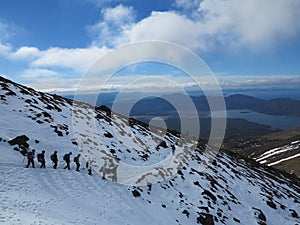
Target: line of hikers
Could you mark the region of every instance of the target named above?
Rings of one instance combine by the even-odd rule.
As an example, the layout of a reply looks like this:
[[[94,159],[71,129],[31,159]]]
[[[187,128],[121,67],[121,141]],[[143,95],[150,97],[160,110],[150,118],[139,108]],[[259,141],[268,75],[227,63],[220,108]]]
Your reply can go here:
[[[26,167],[27,169],[30,165],[31,164],[33,169],[34,168],[35,168],[34,162],[35,154],[35,150],[33,149],[32,151],[28,151],[26,154],[28,162]],[[40,164],[40,168],[46,168],[45,152],[44,149],[41,153],[37,154],[37,159]],[[63,159],[65,161],[66,165],[64,168],[70,170],[71,157],[72,153],[73,152],[69,152],[69,153],[64,154]],[[57,169],[58,161],[57,151],[54,151],[53,155],[52,153],[50,157],[50,158],[53,164],[53,168],[56,169]],[[76,165],[76,171],[78,171],[79,173],[80,163],[79,159],[80,157],[80,153],[73,158],[73,160]],[[92,171],[91,164],[88,160],[86,163],[86,167],[89,175],[92,175]]]

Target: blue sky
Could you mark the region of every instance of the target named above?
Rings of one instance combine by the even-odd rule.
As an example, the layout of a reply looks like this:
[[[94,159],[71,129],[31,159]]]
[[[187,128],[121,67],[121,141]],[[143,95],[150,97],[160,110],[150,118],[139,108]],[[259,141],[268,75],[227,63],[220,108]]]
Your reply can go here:
[[[39,90],[48,91],[58,90],[61,92],[74,90],[87,68],[96,60],[110,50],[122,45],[138,41],[149,40],[169,41],[190,49],[202,58],[215,74],[222,87],[228,89],[271,88],[298,88],[300,84],[300,25],[297,20],[300,16],[300,0],[243,0],[164,0],[160,1],[128,0],[119,1],[115,0],[47,0],[43,1],[35,0],[20,1],[14,0],[2,0],[0,4],[0,74],[15,81],[29,85]],[[124,77],[133,78],[140,72],[135,71],[132,77],[129,71]],[[158,72],[148,69],[148,75]],[[166,70],[162,68],[162,74],[168,74]],[[180,82],[185,83],[181,76]],[[172,69],[168,75],[172,76]]]

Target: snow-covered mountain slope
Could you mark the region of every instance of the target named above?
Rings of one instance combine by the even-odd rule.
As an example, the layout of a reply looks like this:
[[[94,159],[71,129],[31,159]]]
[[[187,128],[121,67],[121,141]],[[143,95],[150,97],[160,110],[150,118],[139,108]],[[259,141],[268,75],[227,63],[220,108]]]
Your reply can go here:
[[[172,145],[176,146],[176,150],[181,148],[179,135],[169,133],[162,135],[159,130],[153,131],[133,120],[129,127],[122,116],[110,117],[109,110],[104,108],[95,110],[88,105],[76,103],[74,107],[71,101],[52,95],[40,93],[2,78],[0,78],[0,101],[1,105],[0,128],[0,224],[76,224],[133,225],[212,224],[300,224],[300,181],[288,178],[276,171],[238,158],[225,152],[220,152],[215,160],[203,171],[199,170],[200,161],[204,159],[203,148],[197,148],[192,154],[188,163],[174,175],[159,183],[146,186],[132,187],[113,182],[113,174],[106,173],[107,180],[102,180],[102,175],[95,172],[90,177],[83,168],[79,173],[74,170],[74,164],[71,171],[63,170],[62,154],[72,151],[74,156],[85,145],[83,153],[100,151],[113,157],[117,161],[122,161],[136,166],[156,163],[167,158],[172,152]],[[39,151],[46,150],[47,169],[25,168],[24,156],[19,152],[24,146]],[[58,151],[59,165],[57,170],[52,169],[49,157],[54,150]],[[77,129],[77,125],[86,128],[92,126],[94,120],[97,132],[91,134],[84,129]],[[93,165],[96,170],[100,169],[94,161]],[[153,140],[160,139],[160,145]],[[125,141],[133,145],[129,148]],[[77,139],[78,135],[85,138]],[[122,136],[121,141],[118,135]]]

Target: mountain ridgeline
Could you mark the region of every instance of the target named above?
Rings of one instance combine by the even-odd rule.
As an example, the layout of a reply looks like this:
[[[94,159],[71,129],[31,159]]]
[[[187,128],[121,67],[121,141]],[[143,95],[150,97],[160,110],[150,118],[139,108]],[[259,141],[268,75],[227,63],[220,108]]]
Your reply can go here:
[[[259,136],[269,134],[278,131],[295,127],[300,125],[296,118],[300,116],[300,101],[295,99],[286,98],[267,100],[257,98],[245,95],[235,94],[225,98],[226,108],[231,115],[227,119],[227,126],[225,138],[240,137]],[[188,96],[178,93],[170,94],[166,94],[159,97],[153,97],[150,93],[148,97],[140,98],[141,93],[122,93],[122,101],[117,103],[118,107],[113,109],[117,112],[122,114],[127,111],[128,106],[132,101],[136,101],[130,112],[130,116],[148,124],[154,117],[163,117],[166,124],[169,129],[180,131],[184,133],[189,133],[189,130],[182,130],[181,121],[183,118],[187,126],[194,126],[194,118],[190,118],[190,113],[188,110],[180,115],[174,107],[167,99],[176,99],[177,102],[185,102],[186,98],[190,98],[194,104],[199,116],[199,121],[201,125],[200,138],[208,139],[210,133],[211,125],[210,110],[209,105],[205,96],[201,95],[196,96],[196,92]],[[92,95],[87,95],[77,96],[85,102],[98,105],[106,105],[110,108],[116,105],[114,100],[118,94],[117,92],[114,93],[101,93],[98,97],[96,103],[90,101],[96,97]],[[289,117],[287,122],[283,122],[283,118],[276,119],[281,116],[285,116]],[[72,96],[67,96],[72,99]]]
[[[282,115],[300,117],[300,100],[289,98],[276,98],[269,100],[262,99],[246,95],[240,94],[234,94],[227,97],[224,97],[227,110],[249,110],[265,114],[274,115]],[[170,115],[170,113],[174,113],[174,108],[171,104],[164,100],[165,96],[170,96],[170,95],[181,98],[186,96],[179,93],[176,93],[168,95],[163,95],[160,97],[150,97],[141,99],[132,110],[131,113],[132,116],[146,115],[157,114],[158,112],[164,115]],[[96,106],[105,105],[111,108],[117,95],[120,93],[114,92],[112,93],[101,93],[96,102],[90,102],[91,98],[94,98],[94,95],[85,94],[80,97],[82,100],[91,104],[95,104]],[[194,102],[195,106],[199,113],[205,113],[210,111],[209,105],[205,96],[201,95],[196,96],[194,92],[194,94],[189,96],[192,100]],[[133,98],[135,99],[139,94],[138,92],[125,95],[127,99]],[[72,99],[75,97],[72,95],[67,95],[66,98]]]
[[[248,109],[257,112],[265,114],[274,115],[284,115],[291,116],[300,117],[300,101],[295,99],[287,98],[279,98],[268,100],[264,100],[249,96],[237,94],[238,95],[232,95],[228,97],[225,98],[227,108],[230,109]]]

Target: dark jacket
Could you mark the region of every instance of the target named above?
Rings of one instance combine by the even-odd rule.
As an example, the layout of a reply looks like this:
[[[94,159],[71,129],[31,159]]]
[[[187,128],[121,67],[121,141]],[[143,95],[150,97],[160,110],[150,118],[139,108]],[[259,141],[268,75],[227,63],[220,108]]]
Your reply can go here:
[[[53,153],[50,158],[52,158],[50,159],[54,162],[57,162],[58,160],[57,153]]]
[[[68,153],[66,154],[65,154],[63,159],[67,162],[70,162],[70,155],[72,154]]]
[[[40,153],[37,155],[38,161],[45,161],[45,154],[44,153]]]

